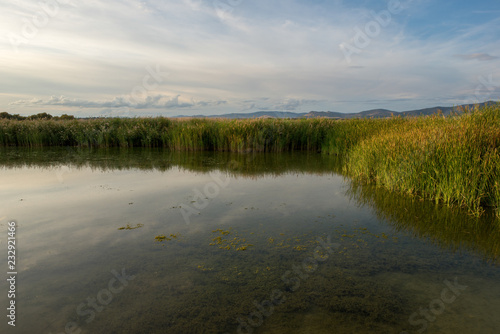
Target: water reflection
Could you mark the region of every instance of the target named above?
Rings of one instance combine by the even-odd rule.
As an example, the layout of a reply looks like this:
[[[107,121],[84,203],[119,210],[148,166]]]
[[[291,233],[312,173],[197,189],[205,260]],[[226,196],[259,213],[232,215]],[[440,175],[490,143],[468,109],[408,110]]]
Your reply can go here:
[[[12,149],[0,148],[0,167],[11,168],[31,167],[40,168],[53,168],[63,166],[70,168],[77,168],[87,166],[101,170],[116,170],[131,169],[164,171],[177,167],[196,172],[208,172],[216,169],[236,175],[248,176],[279,175],[287,173],[341,173],[341,161],[335,156],[327,156],[310,152],[300,152],[275,154],[206,152],[174,152],[158,149],[116,149],[47,148],[33,149],[20,148]]]
[[[416,237],[426,239],[442,247],[456,251],[468,250],[481,255],[486,260],[500,265],[500,225],[495,219],[493,212],[489,212],[480,218],[469,215],[466,210],[445,207],[439,204],[428,201],[424,201],[407,196],[401,196],[375,186],[351,182],[348,193],[359,205],[367,206],[373,209],[378,217],[387,221],[396,231],[408,233]]]
[[[17,169],[25,167],[51,169],[56,179],[61,182],[76,177],[83,178],[76,172],[85,167],[101,171],[126,170],[152,170],[165,172],[176,168],[192,172],[208,173],[212,171],[218,171],[236,178],[240,177],[261,178],[267,176],[278,176],[288,174],[340,174],[342,169],[342,161],[334,156],[326,156],[313,153],[275,154],[242,154],[203,152],[172,152],[159,149],[90,149],[68,148],[33,149],[9,149],[1,148],[0,153],[1,157],[0,168]],[[349,187],[346,193],[360,205],[372,207],[378,218],[387,220],[397,232],[407,232],[414,236],[427,239],[439,245],[456,251],[465,250],[476,252],[486,259],[498,264],[500,260],[500,226],[490,212],[479,218],[471,216],[464,210],[445,207],[434,203],[396,194],[374,186],[352,182],[348,182]],[[22,181],[14,177],[3,181],[4,190],[14,188],[18,190],[23,186],[32,188],[37,184],[43,187],[41,191],[46,192],[45,186],[54,182],[54,179],[34,179],[19,171]],[[189,182],[186,178],[178,183]]]

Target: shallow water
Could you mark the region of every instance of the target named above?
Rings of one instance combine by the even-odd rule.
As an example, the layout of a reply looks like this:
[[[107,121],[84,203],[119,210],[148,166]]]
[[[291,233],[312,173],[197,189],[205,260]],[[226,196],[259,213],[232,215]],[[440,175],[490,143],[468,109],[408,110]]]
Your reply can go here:
[[[394,194],[370,186],[354,184],[340,174],[340,163],[332,157],[308,153],[278,154],[172,153],[156,150],[125,150],[81,151],[74,149],[27,150],[3,149],[0,176],[1,191],[0,225],[2,246],[6,244],[7,222],[17,221],[16,248],[17,254],[16,333],[415,333],[497,333],[500,326],[499,224],[488,215],[480,219],[468,216],[466,212]],[[3,317],[0,332],[14,332]],[[0,260],[0,266],[7,273],[7,258],[5,254]],[[0,289],[4,301],[8,286],[3,279]]]

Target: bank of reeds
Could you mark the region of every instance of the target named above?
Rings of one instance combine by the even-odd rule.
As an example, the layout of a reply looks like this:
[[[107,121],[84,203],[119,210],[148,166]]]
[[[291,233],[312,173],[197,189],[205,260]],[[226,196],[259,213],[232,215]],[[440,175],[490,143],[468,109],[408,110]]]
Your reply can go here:
[[[344,155],[361,140],[405,121],[401,117],[387,120],[359,119],[340,121],[325,119],[249,119],[241,120],[213,119],[201,119],[175,120],[159,117],[157,118],[108,119],[52,120],[0,120],[0,146],[44,147],[49,146],[108,147],[161,147],[181,151],[198,151],[202,150],[215,151],[248,152],[252,151],[265,152],[278,152],[298,150],[320,151],[330,154]]]
[[[0,120],[0,146],[21,146],[32,147],[55,146],[100,147],[160,147],[177,151],[280,152],[296,150],[304,150],[339,155],[345,159],[344,172],[354,178],[377,184],[392,190],[469,208],[472,213],[479,215],[485,206],[500,208],[500,107],[498,104],[450,117],[439,116],[408,118],[332,120],[326,119],[253,119],[241,120],[213,119],[197,119],[175,120],[163,118],[52,120]],[[500,209],[497,214],[500,219]]]
[[[356,178],[381,185],[389,189],[449,204],[454,204],[468,208],[473,214],[480,215],[486,206],[500,207],[500,109],[498,105],[467,112],[459,116],[447,117],[434,116],[423,118],[411,118],[395,125],[388,131],[381,132],[358,143],[349,153],[344,170],[350,175]]]
[[[173,150],[183,151],[198,151],[203,150],[241,152],[257,151],[262,152],[279,152],[297,150],[319,151],[323,150],[332,153],[345,153],[345,148],[373,131],[374,127],[370,130],[369,123],[375,123],[369,120],[355,120],[346,122],[324,119],[301,120],[265,119],[236,120],[216,119],[203,119],[173,120],[165,118],[144,118],[116,119],[88,119],[61,121],[45,120],[0,120],[0,145],[33,147],[54,146],[103,147],[162,147]]]
[[[161,146],[169,141],[168,136],[172,121],[166,118],[106,119],[87,119],[58,121],[54,120],[0,120],[0,145],[7,146],[41,147],[48,146],[109,147],[148,147]]]

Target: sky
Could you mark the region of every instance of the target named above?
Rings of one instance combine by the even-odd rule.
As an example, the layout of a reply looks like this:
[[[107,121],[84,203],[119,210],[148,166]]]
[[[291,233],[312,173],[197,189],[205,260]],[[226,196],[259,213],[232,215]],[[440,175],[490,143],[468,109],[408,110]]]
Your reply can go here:
[[[46,112],[53,115],[70,114],[79,117],[98,116],[115,117],[201,115],[265,111],[298,112],[321,111],[352,112],[381,108],[402,111],[438,106],[450,106],[500,99],[500,1],[424,0],[352,0],[275,0],[86,0],[13,0],[0,2],[0,112],[24,115]]]

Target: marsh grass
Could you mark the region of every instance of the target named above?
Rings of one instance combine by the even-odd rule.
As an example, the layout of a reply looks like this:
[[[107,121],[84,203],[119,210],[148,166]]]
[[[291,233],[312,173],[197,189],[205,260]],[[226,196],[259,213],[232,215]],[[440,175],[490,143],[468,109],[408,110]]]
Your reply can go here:
[[[467,111],[459,116],[445,118],[438,116],[408,119],[401,123],[395,125],[390,129],[362,141],[349,152],[344,171],[355,178],[377,184],[393,190],[430,199],[450,205],[457,205],[469,208],[470,212],[476,215],[482,214],[485,206],[499,207],[500,201],[499,193],[500,173],[500,110],[498,106],[490,106],[472,112]]]
[[[93,119],[60,121],[46,120],[0,120],[0,146],[21,146],[32,147],[55,146],[104,147],[161,147],[181,151],[199,151],[203,150],[220,151],[245,152],[255,151],[278,152],[296,150],[321,150],[327,133],[332,130],[336,121],[323,119],[305,120],[257,119],[248,120],[202,119],[174,120],[158,117],[160,118],[108,119]]]
[[[446,117],[439,116],[407,118],[331,120],[327,119],[251,119],[239,120],[217,119],[176,119],[158,118],[53,120],[49,119],[25,120],[0,119],[0,146],[42,147],[47,146],[66,146],[100,148],[117,147],[159,147],[174,151],[280,152],[301,150],[337,155],[345,161],[343,172],[355,179],[380,185],[392,190],[453,205],[467,207],[474,215],[481,215],[485,206],[494,206],[500,219],[500,105],[496,104]]]
[[[105,147],[161,147],[179,151],[203,151],[260,152],[279,152],[300,150],[321,151],[329,154],[344,155],[361,140],[374,135],[380,131],[388,129],[405,121],[401,117],[388,120],[358,119],[343,121],[324,119],[249,119],[239,120],[217,119],[170,119],[160,117],[156,118],[139,118],[127,119],[113,118],[69,120],[20,120],[0,119],[0,146],[41,147],[50,146]]]

